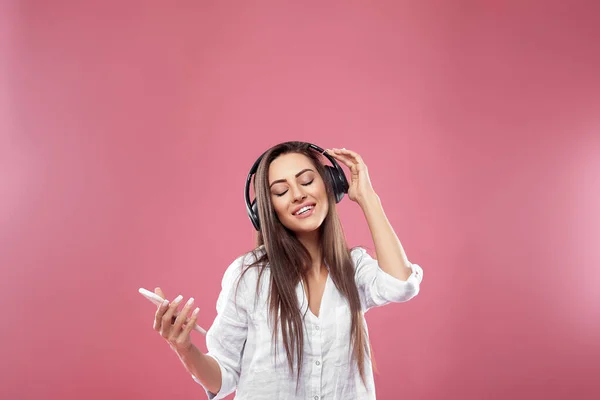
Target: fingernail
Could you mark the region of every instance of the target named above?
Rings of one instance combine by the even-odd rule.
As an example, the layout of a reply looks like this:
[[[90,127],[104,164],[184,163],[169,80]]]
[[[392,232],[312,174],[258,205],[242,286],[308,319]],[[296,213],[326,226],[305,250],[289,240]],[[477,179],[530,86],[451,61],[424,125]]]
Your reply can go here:
[[[173,303],[179,303],[183,298],[183,296],[181,295],[177,296],[173,301]]]
[[[194,298],[193,297],[189,299],[186,304],[187,306],[191,305],[194,301]]]
[[[165,299],[162,304],[164,306],[168,305],[169,303],[169,301]]]
[[[195,316],[198,314],[199,310],[198,306],[193,312],[192,315]]]

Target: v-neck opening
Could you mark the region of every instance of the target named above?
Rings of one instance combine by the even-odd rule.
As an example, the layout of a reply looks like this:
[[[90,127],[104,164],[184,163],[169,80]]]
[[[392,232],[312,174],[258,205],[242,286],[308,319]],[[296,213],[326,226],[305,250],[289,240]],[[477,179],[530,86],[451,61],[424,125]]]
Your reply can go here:
[[[322,314],[324,301],[328,290],[327,290],[330,278],[330,274],[328,269],[326,280],[319,306],[319,316],[315,315],[311,309],[309,303],[308,294],[303,283],[300,281],[305,302],[306,300],[306,305],[307,311],[314,319],[319,320]]]

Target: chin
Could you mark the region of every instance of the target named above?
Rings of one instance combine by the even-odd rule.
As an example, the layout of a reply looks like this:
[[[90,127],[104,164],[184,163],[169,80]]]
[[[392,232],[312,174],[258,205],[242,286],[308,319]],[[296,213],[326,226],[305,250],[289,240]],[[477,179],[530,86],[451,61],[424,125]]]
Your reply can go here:
[[[299,226],[296,224],[291,225],[288,229],[292,231],[297,234],[304,234],[311,233],[315,231],[319,230],[322,225],[323,221],[318,222],[310,224],[305,224],[301,226]]]
[[[317,226],[313,228],[308,228],[304,227],[301,229],[292,229],[292,231],[296,234],[301,234],[299,235],[305,234],[312,233],[319,230],[320,226]]]

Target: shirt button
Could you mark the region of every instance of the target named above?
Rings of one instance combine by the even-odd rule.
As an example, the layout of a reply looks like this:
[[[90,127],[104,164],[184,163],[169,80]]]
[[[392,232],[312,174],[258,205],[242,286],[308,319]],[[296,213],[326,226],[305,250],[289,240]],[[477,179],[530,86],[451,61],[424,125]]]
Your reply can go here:
[[[320,361],[316,361],[315,363],[318,367],[320,365]]]
[[[319,330],[320,328],[317,324],[315,327],[316,330]]]
[[[314,399],[317,400],[319,399],[319,396],[314,396]]]

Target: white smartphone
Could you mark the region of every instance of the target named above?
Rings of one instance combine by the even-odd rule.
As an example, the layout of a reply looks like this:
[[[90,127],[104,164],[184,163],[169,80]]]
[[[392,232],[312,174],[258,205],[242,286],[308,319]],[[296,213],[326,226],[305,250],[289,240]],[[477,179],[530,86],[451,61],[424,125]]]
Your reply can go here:
[[[163,302],[165,300],[153,292],[150,291],[144,288],[139,288],[139,293],[141,294],[153,303],[158,306],[160,306]],[[194,328],[192,329],[204,335],[206,335],[206,330],[196,324]]]

